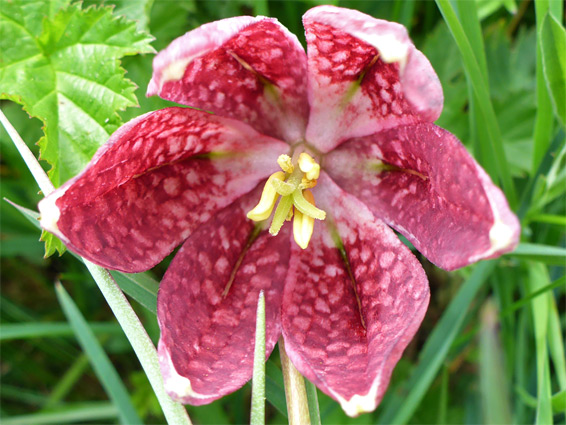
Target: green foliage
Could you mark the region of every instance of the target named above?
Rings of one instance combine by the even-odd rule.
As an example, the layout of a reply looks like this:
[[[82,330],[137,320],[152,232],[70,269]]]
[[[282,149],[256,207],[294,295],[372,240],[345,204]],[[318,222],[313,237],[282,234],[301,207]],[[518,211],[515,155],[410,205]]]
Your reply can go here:
[[[56,187],[79,172],[91,158],[96,150],[122,122],[116,112],[138,104],[134,92],[135,86],[124,77],[124,71],[119,65],[118,59],[125,55],[151,52],[150,37],[137,31],[135,23],[113,16],[110,8],[105,7],[82,9],[78,3],[57,11],[58,2],[32,1],[4,2],[0,15],[0,39],[11,40],[4,51],[0,72],[0,95],[21,104],[30,115],[41,119],[44,124],[45,135],[40,141],[41,157],[51,165],[50,177]]]
[[[566,31],[559,21],[548,13],[544,18],[541,31],[542,39],[542,57],[544,74],[553,105],[556,116],[559,118],[563,126],[566,125],[566,104],[563,99],[566,99]]]

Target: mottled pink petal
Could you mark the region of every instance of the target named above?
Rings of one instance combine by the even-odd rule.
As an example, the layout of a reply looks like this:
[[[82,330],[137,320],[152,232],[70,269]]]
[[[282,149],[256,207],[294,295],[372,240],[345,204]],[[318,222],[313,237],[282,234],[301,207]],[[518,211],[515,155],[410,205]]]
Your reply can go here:
[[[253,18],[244,16],[226,19],[204,25],[177,39],[154,59],[154,74],[148,88],[148,95],[157,94],[163,98],[216,113],[225,116],[239,119],[251,125],[261,133],[291,142],[303,139],[308,115],[308,105],[306,91],[306,55],[296,36],[292,34],[275,19],[262,17]]]
[[[266,299],[266,356],[270,354],[280,334],[280,308],[284,282],[289,260],[289,245],[288,230],[284,230],[281,237],[273,237],[264,230],[253,240],[255,223],[245,218],[245,213],[252,208],[261,192],[255,191],[252,195],[231,205],[193,233],[175,257],[160,286],[158,297],[158,317],[161,333],[159,344],[159,358],[166,390],[172,397],[183,402],[198,405],[209,403],[239,388],[251,378],[253,358],[256,313],[259,291],[263,289]],[[235,270],[236,274],[227,294],[223,295]]]
[[[482,259],[495,257],[512,250],[517,245],[520,229],[517,218],[511,211],[502,193],[452,134],[432,124],[424,123],[417,125],[402,127],[347,142],[325,157],[325,167],[339,185],[365,203],[373,213],[407,237],[409,241],[431,261],[444,269],[450,270],[464,266]],[[400,168],[402,170],[380,171],[380,160]]]
[[[327,394],[337,400],[348,415],[353,416],[374,410],[384,394],[394,367],[417,330],[425,314],[429,298],[429,291],[426,276],[419,262],[386,225],[372,215],[361,202],[341,190],[323,173],[314,192],[317,203],[330,215],[325,222],[317,222],[308,249],[302,250],[293,243],[282,308],[282,325],[287,353],[298,370]],[[348,263],[348,267],[335,243],[334,231],[340,236]]]
[[[238,121],[215,116],[196,110],[181,108],[169,108],[141,116],[120,128],[99,151],[84,171],[39,203],[42,227],[58,236],[74,251],[93,262],[102,266],[127,272],[136,272],[150,268],[163,259],[199,225],[208,221],[214,213],[255,187],[260,180],[276,170],[276,157],[289,148],[286,144],[258,133],[250,127]]]
[[[405,28],[399,24],[376,19],[357,11],[329,6],[321,6],[309,10],[303,17],[308,45],[309,97],[311,112],[306,134],[307,140],[323,152],[327,152],[349,138],[367,135],[396,126],[437,119],[442,109],[443,97],[440,82],[426,57],[416,50],[409,38]]]

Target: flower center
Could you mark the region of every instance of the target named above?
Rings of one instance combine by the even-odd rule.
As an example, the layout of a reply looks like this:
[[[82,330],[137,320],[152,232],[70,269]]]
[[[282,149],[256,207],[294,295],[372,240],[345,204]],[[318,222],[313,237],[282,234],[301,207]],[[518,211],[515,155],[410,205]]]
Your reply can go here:
[[[279,156],[277,161],[282,170],[271,175],[268,179],[264,188],[259,203],[246,215],[250,220],[261,221],[268,219],[279,199],[269,230],[272,235],[277,235],[285,221],[293,220],[293,232],[295,241],[301,248],[306,249],[313,232],[315,219],[324,220],[326,216],[325,212],[315,206],[314,197],[309,189],[316,186],[320,171],[320,166],[307,152],[303,152],[299,155],[295,166],[290,156],[284,154]]]

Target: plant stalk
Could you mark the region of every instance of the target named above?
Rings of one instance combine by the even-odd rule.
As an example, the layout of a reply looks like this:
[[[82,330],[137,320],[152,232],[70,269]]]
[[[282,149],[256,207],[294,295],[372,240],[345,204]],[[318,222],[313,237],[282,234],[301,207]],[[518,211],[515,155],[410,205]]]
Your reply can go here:
[[[289,425],[311,425],[308,402],[304,379],[291,362],[285,350],[283,337],[281,337],[278,342],[281,360],[287,405]]]

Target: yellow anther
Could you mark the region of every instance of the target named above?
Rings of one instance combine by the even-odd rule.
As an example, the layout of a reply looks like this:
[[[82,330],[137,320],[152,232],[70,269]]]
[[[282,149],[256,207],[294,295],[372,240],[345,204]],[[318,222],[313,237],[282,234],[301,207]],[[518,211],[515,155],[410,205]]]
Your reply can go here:
[[[307,189],[315,187],[317,184],[317,180],[310,180],[305,176],[304,176],[299,186],[302,189]]]
[[[254,221],[261,221],[266,219],[270,216],[279,195],[271,183],[273,179],[281,180],[285,180],[285,172],[280,171],[271,175],[265,185],[259,202],[252,210],[247,213],[248,218]]]
[[[312,180],[317,180],[320,174],[320,166],[307,152],[302,152],[299,156],[298,161],[299,167],[302,172],[306,174],[307,179]]]
[[[314,219],[308,215],[304,214],[297,209],[295,209],[294,217],[293,222],[293,233],[295,242],[303,249],[307,248],[311,238],[313,232],[314,226]],[[306,200],[314,206],[315,204],[314,197],[310,191],[304,191],[303,196]]]
[[[285,154],[283,154],[278,157],[277,162],[279,166],[280,166],[282,170],[289,174],[293,173],[294,169],[294,167],[292,163],[292,160],[290,156]]]

